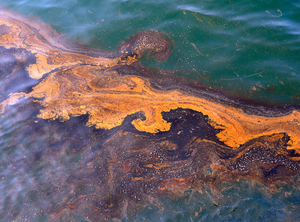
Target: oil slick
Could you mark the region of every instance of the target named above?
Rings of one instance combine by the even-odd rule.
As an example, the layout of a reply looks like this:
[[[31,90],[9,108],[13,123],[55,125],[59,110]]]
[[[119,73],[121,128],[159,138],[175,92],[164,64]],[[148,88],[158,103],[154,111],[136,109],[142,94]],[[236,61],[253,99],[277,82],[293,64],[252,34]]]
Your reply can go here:
[[[279,181],[290,182],[299,173],[300,155],[300,118],[299,107],[281,108],[270,109],[238,102],[218,93],[193,87],[183,83],[173,86],[168,86],[167,82],[160,84],[161,80],[148,73],[147,69],[139,65],[138,59],[146,55],[153,57],[160,61],[166,60],[171,52],[168,39],[164,33],[152,32],[139,32],[130,39],[121,43],[116,53],[104,53],[89,49],[81,49],[61,41],[58,34],[42,22],[35,22],[2,9],[0,16],[0,45],[1,79],[3,86],[0,106],[3,118],[7,118],[12,107],[19,107],[20,112],[26,113],[28,123],[36,122],[11,137],[26,135],[34,141],[43,133],[57,132],[47,146],[35,150],[39,155],[23,166],[26,172],[30,172],[34,164],[41,164],[49,161],[55,162],[61,170],[48,176],[45,181],[49,183],[51,198],[43,193],[38,184],[34,184],[28,189],[44,196],[43,214],[53,219],[64,219],[69,211],[94,221],[110,218],[119,218],[124,216],[124,209],[133,204],[144,204],[147,200],[194,187],[196,189],[205,184],[212,186],[241,177],[248,178],[270,185]],[[25,213],[27,207],[14,214],[9,211],[15,211],[13,204],[4,217],[11,220],[22,218],[34,219],[34,214]],[[81,157],[76,161],[65,164],[61,158],[70,149],[77,150],[72,155]],[[37,210],[39,205],[25,198],[23,202],[34,205]],[[209,167],[216,173],[210,176],[206,171]]]

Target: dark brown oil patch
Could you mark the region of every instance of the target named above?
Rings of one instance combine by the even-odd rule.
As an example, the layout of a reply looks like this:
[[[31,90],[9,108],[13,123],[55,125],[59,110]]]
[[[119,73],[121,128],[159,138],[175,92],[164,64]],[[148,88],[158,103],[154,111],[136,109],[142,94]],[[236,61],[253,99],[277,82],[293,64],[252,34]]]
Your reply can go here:
[[[171,51],[170,48],[169,41],[163,36],[167,36],[167,34],[162,32],[152,31],[150,32],[139,32],[133,35],[129,40],[125,41],[122,42],[117,50],[121,55],[126,56],[132,56],[136,55],[139,58],[143,57],[146,53],[148,54],[148,58],[151,56],[156,57],[159,61],[163,61],[167,59],[168,58]]]
[[[149,198],[156,199],[167,195],[180,193],[187,189],[200,187],[204,184],[214,187],[221,183],[242,177],[251,178],[269,185],[279,181],[291,182],[292,178],[299,173],[299,162],[292,160],[287,148],[288,137],[284,134],[275,134],[271,136],[265,136],[249,141],[238,149],[234,150],[220,142],[215,135],[217,131],[208,123],[208,118],[202,114],[191,110],[178,109],[164,114],[165,118],[173,124],[169,131],[156,134],[144,133],[138,131],[129,123],[140,116],[131,116],[126,118],[122,125],[111,130],[96,130],[84,125],[89,119],[80,117],[72,118],[63,124],[58,121],[42,121],[27,128],[26,132],[23,136],[30,138],[43,137],[48,134],[47,145],[40,148],[38,144],[29,148],[35,153],[34,158],[21,166],[28,174],[36,164],[41,164],[58,159],[59,164],[54,166],[61,170],[55,174],[51,173],[53,169],[45,169],[49,176],[43,179],[43,184],[49,184],[47,191],[51,197],[47,197],[45,191],[38,182],[32,184],[30,188],[37,196],[45,198],[44,206],[51,206],[42,209],[56,219],[62,219],[71,212],[88,218],[92,221],[103,219],[124,217],[123,212],[127,207],[146,204]],[[66,151],[69,158],[73,156],[77,161],[71,161],[66,165],[62,160]],[[41,209],[38,203],[28,200],[27,205],[34,204],[34,208]],[[57,200],[55,204],[49,204],[52,198]],[[214,173],[207,172],[207,168],[214,169]],[[55,137],[50,136],[49,132],[55,132]],[[31,113],[33,119],[35,114]]]

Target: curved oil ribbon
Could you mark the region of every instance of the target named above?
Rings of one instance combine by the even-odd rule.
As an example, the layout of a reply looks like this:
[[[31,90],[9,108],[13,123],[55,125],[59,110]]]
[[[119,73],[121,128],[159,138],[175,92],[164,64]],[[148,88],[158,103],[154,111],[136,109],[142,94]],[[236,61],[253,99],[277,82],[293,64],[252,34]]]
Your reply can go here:
[[[123,42],[118,50],[122,55],[109,58],[85,55],[72,50],[60,42],[59,35],[48,26],[40,22],[36,23],[5,11],[1,11],[0,20],[0,45],[6,49],[15,48],[22,48],[34,54],[37,62],[26,68],[31,78],[40,79],[46,74],[48,75],[28,93],[19,92],[11,94],[9,98],[1,103],[0,107],[3,113],[8,105],[15,104],[21,97],[28,98],[37,98],[36,102],[40,103],[45,108],[40,110],[39,118],[66,121],[72,116],[78,116],[89,113],[88,125],[104,129],[111,129],[122,124],[123,120],[129,115],[139,112],[144,112],[145,120],[137,119],[131,122],[137,130],[152,133],[169,130],[172,125],[162,118],[162,112],[168,112],[177,108],[190,109],[200,112],[209,117],[209,124],[220,131],[216,136],[227,145],[235,149],[250,140],[263,136],[278,133],[287,133],[290,138],[287,148],[300,153],[300,120],[299,111],[295,110],[287,115],[270,117],[246,114],[242,109],[234,107],[228,104],[211,100],[201,96],[201,92],[194,94],[178,90],[165,91],[152,88],[149,79],[140,76],[126,75],[120,75],[111,68],[118,66],[126,66],[137,62],[136,57],[141,57],[146,49],[152,49],[152,54],[156,55],[159,60],[164,60],[170,52],[167,40],[155,33],[138,33],[129,41]]]

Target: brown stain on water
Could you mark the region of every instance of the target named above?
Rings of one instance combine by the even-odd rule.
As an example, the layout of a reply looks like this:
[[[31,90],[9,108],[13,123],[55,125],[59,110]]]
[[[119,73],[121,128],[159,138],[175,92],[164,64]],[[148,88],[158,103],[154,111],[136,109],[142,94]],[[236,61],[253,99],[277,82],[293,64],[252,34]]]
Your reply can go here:
[[[138,116],[130,121],[137,133],[119,130],[103,142],[103,155],[88,163],[84,170],[88,171],[100,166],[106,169],[103,176],[105,183],[94,189],[105,194],[89,196],[90,199],[76,198],[62,208],[81,209],[80,203],[85,203],[95,215],[105,212],[113,218],[114,212],[120,212],[118,207],[125,198],[131,199],[133,194],[125,194],[130,190],[139,197],[149,193],[173,191],[178,187],[186,189],[202,181],[213,183],[216,177],[199,174],[204,167],[210,166],[220,173],[219,180],[226,180],[226,175],[249,177],[267,183],[274,180],[285,178],[284,171],[275,167],[282,166],[289,169],[289,175],[293,176],[298,172],[300,156],[300,113],[296,108],[286,115],[262,115],[246,113],[244,105],[234,106],[229,102],[207,97],[201,90],[190,92],[178,89],[166,90],[153,87],[151,77],[119,73],[115,68],[121,69],[138,63],[137,59],[145,55],[154,56],[161,61],[165,60],[170,52],[169,41],[159,32],[139,32],[130,39],[121,43],[116,55],[106,57],[102,55],[88,55],[62,43],[57,33],[41,22],[35,22],[7,11],[0,12],[0,46],[6,49],[24,49],[36,56],[36,62],[26,68],[28,76],[39,81],[30,92],[13,92],[0,105],[2,113],[9,112],[9,106],[17,105],[21,98],[32,99],[43,107],[38,115],[39,118],[53,121],[57,119],[62,122],[69,121],[71,117],[88,115],[87,126],[109,131],[123,126],[125,119],[141,112],[144,117]],[[197,134],[187,138],[184,124],[177,130],[174,119],[185,121],[193,127],[199,127]],[[201,138],[198,134],[210,131],[215,133]],[[129,188],[123,189],[119,184],[125,181]],[[260,158],[257,154],[268,156],[268,160]],[[97,184],[97,179],[91,177],[91,181]],[[188,140],[183,144],[180,139],[173,138],[180,138]],[[104,197],[106,193],[112,193],[111,197]],[[170,115],[169,121],[163,116]],[[100,201],[102,206],[94,206]]]
[[[171,123],[166,122],[163,118],[161,113],[179,108],[190,109],[200,112],[209,117],[210,123],[215,129],[222,129],[216,136],[223,142],[234,149],[248,141],[262,136],[285,132],[290,136],[290,140],[288,149],[293,149],[299,153],[300,147],[300,120],[299,111],[295,110],[286,116],[270,117],[251,115],[244,113],[242,109],[232,107],[225,104],[221,104],[177,90],[165,92],[151,88],[149,81],[140,77],[134,76],[121,76],[116,73],[108,71],[103,71],[88,65],[63,69],[65,70],[52,73],[38,85],[33,88],[33,91],[27,94],[23,93],[13,94],[8,101],[12,100],[17,101],[15,97],[36,98],[43,98],[39,101],[44,107],[38,117],[45,119],[54,120],[58,118],[62,121],[66,121],[72,116],[79,116],[89,113],[89,118],[88,125],[103,129],[111,129],[122,124],[126,116],[139,112],[143,112],[147,120],[136,119],[132,123],[137,130],[152,133],[156,133],[170,130]]]
[[[122,124],[125,117],[138,112],[144,112],[146,120],[136,119],[132,123],[138,130],[153,133],[169,130],[171,125],[163,119],[161,113],[179,108],[195,110],[209,116],[210,122],[214,128],[223,130],[216,135],[223,142],[234,149],[248,141],[262,136],[285,132],[290,136],[289,148],[300,154],[300,118],[299,111],[295,110],[288,115],[276,117],[267,117],[247,114],[241,109],[211,101],[192,94],[177,90],[168,91],[156,90],[151,87],[148,79],[137,76],[121,76],[107,68],[119,65],[128,65],[136,62],[135,56],[129,56],[125,59],[118,57],[112,59],[100,57],[93,57],[71,52],[56,41],[49,34],[45,28],[29,21],[20,21],[10,15],[1,14],[0,26],[8,27],[6,33],[0,37],[1,45],[7,48],[13,47],[24,48],[34,53],[38,62],[27,68],[31,78],[40,78],[46,73],[52,72],[29,93],[20,93],[12,94],[9,99],[1,104],[3,112],[7,104],[14,104],[21,97],[27,98],[31,97],[41,99],[40,103],[45,107],[38,116],[41,118],[54,120],[58,118],[62,121],[66,121],[72,116],[79,116],[89,113],[88,125],[104,129],[111,129]],[[38,38],[33,28],[39,28],[39,34],[43,35],[44,39]],[[52,45],[47,45],[45,39]],[[141,47],[137,50],[142,51]]]

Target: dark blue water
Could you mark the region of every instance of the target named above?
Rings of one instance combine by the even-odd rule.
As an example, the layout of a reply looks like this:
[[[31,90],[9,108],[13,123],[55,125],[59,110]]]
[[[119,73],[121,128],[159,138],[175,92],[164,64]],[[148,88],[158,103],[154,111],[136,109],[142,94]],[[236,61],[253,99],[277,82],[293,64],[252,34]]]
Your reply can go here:
[[[172,41],[172,54],[166,62],[160,63],[143,59],[142,63],[151,67],[158,67],[177,72],[173,75],[182,76],[188,80],[196,80],[207,86],[220,90],[227,95],[252,102],[268,105],[300,105],[300,1],[207,1],[108,1],[34,0],[30,1],[0,0],[0,5],[35,19],[39,19],[48,24],[66,39],[106,51],[114,51],[123,40],[142,30],[158,30],[166,33]],[[277,184],[271,187],[251,180],[243,179],[222,184],[216,189],[205,185],[181,193],[181,195],[168,197],[158,200],[149,200],[149,204],[144,207],[136,206],[136,208],[128,209],[122,221],[300,221],[300,201],[299,180],[297,176],[291,184]],[[66,173],[85,153],[71,154],[62,151],[59,159],[51,159],[47,164],[34,166],[29,175],[22,166],[28,157],[41,146],[46,146],[49,140],[60,136],[51,131],[37,138],[26,137],[20,133],[17,140],[14,135],[26,127],[27,122],[18,114],[18,110],[12,110],[10,114],[1,119],[0,164],[1,162],[0,205],[1,211],[14,209],[22,215],[38,213],[36,209],[32,209],[24,204],[26,198],[43,203],[43,197],[35,197],[33,193],[29,193],[31,184],[40,181],[42,189],[48,186],[42,183],[45,178],[53,176],[53,183],[56,183],[54,174],[61,170],[61,174]],[[88,221],[88,219],[71,212],[68,217],[76,221]],[[46,221],[51,219],[40,213],[35,221]],[[62,161],[67,168],[56,168]],[[16,216],[18,222],[24,220],[20,217]],[[49,169],[44,174],[43,168]],[[55,199],[54,203],[62,200]]]

